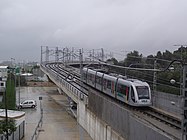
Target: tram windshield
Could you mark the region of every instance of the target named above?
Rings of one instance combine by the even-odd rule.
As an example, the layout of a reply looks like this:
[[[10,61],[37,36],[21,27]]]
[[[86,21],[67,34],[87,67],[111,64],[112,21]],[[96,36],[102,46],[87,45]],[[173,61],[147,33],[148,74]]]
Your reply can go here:
[[[149,99],[149,92],[148,87],[144,86],[136,86],[138,97],[140,99]]]

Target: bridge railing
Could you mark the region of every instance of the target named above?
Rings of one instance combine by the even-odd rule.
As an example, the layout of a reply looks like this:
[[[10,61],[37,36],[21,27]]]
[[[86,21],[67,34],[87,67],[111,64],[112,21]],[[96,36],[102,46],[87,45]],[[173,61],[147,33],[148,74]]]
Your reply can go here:
[[[80,86],[80,88],[75,86],[71,81],[68,81],[64,78],[59,76],[59,74],[54,72],[42,65],[40,67],[43,72],[47,74],[52,81],[60,88],[63,90],[65,88],[67,91],[68,92],[72,94],[77,100],[81,100],[86,104],[88,104],[88,93],[85,92],[87,91],[83,91],[83,90]]]

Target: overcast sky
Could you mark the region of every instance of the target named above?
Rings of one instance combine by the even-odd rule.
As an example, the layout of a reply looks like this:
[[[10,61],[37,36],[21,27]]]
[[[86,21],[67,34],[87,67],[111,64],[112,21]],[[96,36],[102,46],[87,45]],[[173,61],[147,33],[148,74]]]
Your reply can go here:
[[[14,57],[18,62],[23,60],[28,61],[39,61],[40,57],[40,46],[63,47],[69,47],[93,49],[102,48],[109,51],[113,51],[121,53],[124,52],[124,57],[126,52],[136,50],[145,56],[152,54],[156,54],[158,50],[163,51],[167,50],[171,51],[178,49],[172,45],[179,44],[187,44],[187,0],[0,0],[0,60],[9,60]]]

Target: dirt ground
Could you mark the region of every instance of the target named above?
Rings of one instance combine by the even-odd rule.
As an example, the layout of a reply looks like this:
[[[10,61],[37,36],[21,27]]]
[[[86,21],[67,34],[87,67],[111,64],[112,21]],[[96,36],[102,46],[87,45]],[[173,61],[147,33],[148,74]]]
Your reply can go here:
[[[27,85],[30,87],[55,87],[56,85],[54,83],[50,82],[27,82]]]

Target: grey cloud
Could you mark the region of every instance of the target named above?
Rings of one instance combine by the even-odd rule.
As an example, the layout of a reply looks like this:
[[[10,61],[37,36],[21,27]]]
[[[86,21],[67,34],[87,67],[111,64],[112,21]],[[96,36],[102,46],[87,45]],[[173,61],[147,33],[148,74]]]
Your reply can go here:
[[[158,50],[165,51],[166,49],[172,51],[177,48],[172,47],[175,44],[186,43],[186,38],[187,34],[186,30],[187,16],[187,2],[184,0],[179,1],[173,0],[127,0],[71,0],[66,1],[64,0],[34,0],[30,1],[20,0],[2,0],[0,3],[0,44],[1,46],[0,59],[8,59],[11,57],[15,57],[20,60],[23,59],[28,59],[39,60],[40,48],[41,45],[56,46],[66,46],[82,48],[88,48],[93,49],[102,47],[107,50],[116,51],[130,51],[137,50],[144,55],[155,54]]]

